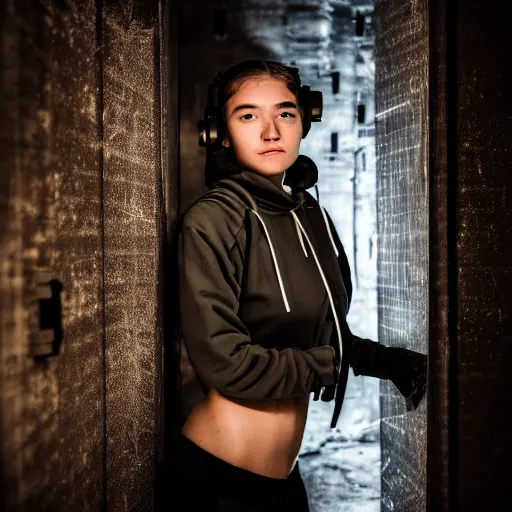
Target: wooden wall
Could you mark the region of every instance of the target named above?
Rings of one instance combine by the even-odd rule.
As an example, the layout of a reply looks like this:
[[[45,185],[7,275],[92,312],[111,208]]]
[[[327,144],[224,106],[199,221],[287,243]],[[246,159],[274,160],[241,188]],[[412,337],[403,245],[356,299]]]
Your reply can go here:
[[[167,9],[165,1],[56,1],[38,2],[28,0],[2,3],[0,57],[1,78],[0,125],[3,152],[0,163],[0,262],[0,378],[2,510],[152,510],[162,445],[162,414],[163,282],[162,257],[166,234],[165,213],[176,207],[170,202],[168,124]],[[50,289],[37,283],[52,278],[61,285],[62,342],[58,356],[35,359],[33,347],[53,338],[52,331],[39,329],[39,296]]]

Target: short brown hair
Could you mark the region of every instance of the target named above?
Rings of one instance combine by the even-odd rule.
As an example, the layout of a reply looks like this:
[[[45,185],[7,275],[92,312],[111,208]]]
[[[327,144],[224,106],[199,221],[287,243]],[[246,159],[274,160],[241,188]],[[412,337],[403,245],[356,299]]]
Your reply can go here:
[[[248,60],[237,64],[228,69],[222,76],[220,84],[220,98],[222,106],[222,113],[223,121],[225,121],[225,114],[224,109],[227,102],[240,88],[246,80],[257,77],[265,76],[283,81],[290,92],[294,94],[297,101],[298,107],[300,107],[300,100],[299,95],[300,85],[300,78],[292,73],[287,67],[280,63],[274,61],[252,60]],[[298,108],[302,119],[303,116],[302,108]]]

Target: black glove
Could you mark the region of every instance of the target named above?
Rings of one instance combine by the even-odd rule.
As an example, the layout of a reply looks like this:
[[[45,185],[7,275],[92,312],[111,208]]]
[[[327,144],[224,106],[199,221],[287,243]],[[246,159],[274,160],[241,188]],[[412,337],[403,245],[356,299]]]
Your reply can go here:
[[[381,378],[386,378],[392,381],[401,394],[406,398],[406,406],[407,410],[413,410],[417,408],[426,391],[427,377],[427,355],[403,348],[395,347],[389,347],[379,344],[375,351],[374,366],[375,372]]]

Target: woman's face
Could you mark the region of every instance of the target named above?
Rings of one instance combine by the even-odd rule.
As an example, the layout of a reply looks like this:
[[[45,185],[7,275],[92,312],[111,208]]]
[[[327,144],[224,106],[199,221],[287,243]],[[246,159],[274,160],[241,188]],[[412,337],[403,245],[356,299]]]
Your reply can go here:
[[[302,132],[302,123],[295,95],[288,89],[284,81],[265,76],[246,79],[234,95],[227,102],[225,106],[225,116],[227,128],[227,135],[222,144],[226,147],[232,147],[238,161],[241,165],[266,176],[274,176],[282,173],[294,163],[298,156]]]

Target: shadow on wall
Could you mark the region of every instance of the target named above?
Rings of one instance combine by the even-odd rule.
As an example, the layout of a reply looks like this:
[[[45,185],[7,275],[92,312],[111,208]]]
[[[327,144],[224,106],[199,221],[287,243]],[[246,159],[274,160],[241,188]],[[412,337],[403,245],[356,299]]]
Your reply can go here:
[[[244,12],[235,2],[231,8],[225,8],[230,2],[213,2],[202,0],[191,0],[186,2],[181,2],[179,18],[180,31],[179,36],[180,54],[179,61],[180,95],[179,101],[180,115],[180,209],[182,213],[205,190],[204,181],[205,149],[198,146],[198,134],[197,123],[203,116],[206,103],[208,86],[214,79],[218,71],[225,70],[237,62],[250,59],[271,60],[275,58],[267,48],[248,39],[245,29]]]

